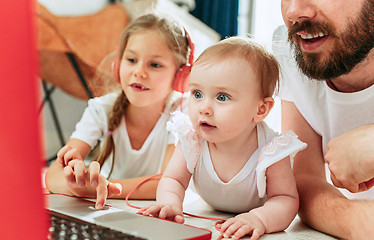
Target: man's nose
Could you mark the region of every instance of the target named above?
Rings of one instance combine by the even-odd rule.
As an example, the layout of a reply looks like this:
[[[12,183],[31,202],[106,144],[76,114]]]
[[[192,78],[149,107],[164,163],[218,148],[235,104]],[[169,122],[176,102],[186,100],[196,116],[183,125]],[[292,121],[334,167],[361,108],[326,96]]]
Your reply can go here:
[[[293,23],[302,21],[315,17],[316,13],[316,7],[314,4],[314,0],[285,0],[283,1],[288,2],[288,7],[286,10],[286,14],[287,20]]]

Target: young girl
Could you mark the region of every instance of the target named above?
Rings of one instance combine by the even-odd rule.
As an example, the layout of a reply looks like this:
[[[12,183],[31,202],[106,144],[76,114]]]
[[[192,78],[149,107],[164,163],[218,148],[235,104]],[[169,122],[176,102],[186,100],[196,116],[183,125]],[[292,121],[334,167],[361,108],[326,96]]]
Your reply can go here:
[[[182,201],[192,175],[196,190],[205,201],[217,210],[240,214],[219,226],[222,236],[237,239],[247,234],[252,234],[251,239],[258,239],[262,234],[285,230],[294,218],[298,210],[298,195],[292,171],[290,158],[306,146],[291,132],[286,132],[279,135],[274,132],[262,121],[268,114],[274,103],[272,96],[279,77],[279,68],[275,59],[261,47],[247,38],[232,37],[206,49],[193,65],[190,80],[189,117],[181,112],[174,113],[174,117],[168,124],[168,128],[178,136],[179,143],[160,181],[157,191],[157,203],[140,209],[142,215],[151,215],[183,223]]]
[[[167,17],[152,13],[142,16],[131,23],[125,30],[122,36],[118,62],[114,61],[114,71],[118,76],[122,89],[119,93],[112,93],[89,100],[88,106],[69,141],[57,154],[57,160],[49,168],[46,175],[46,185],[49,191],[56,193],[61,193],[83,197],[97,197],[96,208],[101,210],[107,197],[124,198],[135,185],[146,177],[163,171],[174,150],[174,138],[166,129],[166,123],[170,117],[170,113],[178,108],[181,102],[180,94],[172,91],[179,84],[183,84],[184,79],[180,77],[180,68],[187,68],[187,56],[189,56],[189,63],[193,62],[193,45],[183,27],[173,20]],[[142,199],[155,199],[157,182],[159,178],[148,182],[134,193],[133,198]],[[99,156],[91,162],[87,170],[83,161],[98,141],[104,143]]]

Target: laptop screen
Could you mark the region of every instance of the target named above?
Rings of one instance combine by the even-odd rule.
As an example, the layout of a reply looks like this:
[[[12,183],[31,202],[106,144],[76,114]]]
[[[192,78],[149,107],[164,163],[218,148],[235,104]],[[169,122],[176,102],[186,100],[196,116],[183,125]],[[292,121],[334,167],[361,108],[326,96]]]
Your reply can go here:
[[[0,176],[1,186],[0,210],[1,234],[1,239],[46,239],[47,233],[47,216],[45,212],[41,184],[41,173],[42,163],[40,137],[38,118],[38,105],[39,101],[38,90],[37,69],[35,29],[33,24],[34,8],[35,1],[23,0],[20,1],[0,1],[0,27],[1,31],[0,44],[1,53],[0,64],[0,74],[1,78],[0,97],[1,104],[0,117],[0,134],[1,172]]]

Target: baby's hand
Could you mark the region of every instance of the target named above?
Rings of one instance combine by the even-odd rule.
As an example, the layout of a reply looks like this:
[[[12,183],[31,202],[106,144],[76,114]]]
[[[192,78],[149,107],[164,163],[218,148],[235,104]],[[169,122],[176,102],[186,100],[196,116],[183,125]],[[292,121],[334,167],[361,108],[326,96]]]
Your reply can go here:
[[[122,188],[121,184],[117,183],[112,183],[106,180],[106,179],[103,175],[99,173],[100,169],[99,163],[95,161],[91,162],[91,163],[87,170],[83,161],[76,159],[69,161],[68,165],[64,169],[65,178],[67,182],[67,186],[70,191],[75,195],[79,197],[87,197],[96,198],[96,209],[102,209],[105,204],[107,198],[117,195],[121,194]]]
[[[151,205],[141,208],[138,212],[138,213],[146,216],[150,216],[150,215],[158,218],[170,220],[179,223],[184,223],[184,220],[183,213],[182,209],[174,205],[170,204],[151,204]]]
[[[73,160],[74,159],[82,160],[83,162],[83,157],[82,159],[80,152],[75,148],[70,147],[72,146],[66,145],[60,149],[57,154],[57,159],[60,164],[64,167],[68,165],[69,161]]]
[[[253,213],[249,212],[250,213],[245,213],[238,215],[234,218],[231,218],[225,221],[224,223],[217,226],[220,229],[220,233],[226,238],[239,239],[247,234],[251,234],[251,240],[256,240],[265,233],[265,227],[260,219]]]

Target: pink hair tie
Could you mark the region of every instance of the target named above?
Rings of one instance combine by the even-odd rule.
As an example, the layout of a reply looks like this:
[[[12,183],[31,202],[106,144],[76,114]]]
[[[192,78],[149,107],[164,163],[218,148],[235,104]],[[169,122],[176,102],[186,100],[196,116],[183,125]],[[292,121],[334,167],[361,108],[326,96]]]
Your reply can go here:
[[[107,136],[112,136],[112,131],[108,131],[107,134]]]

